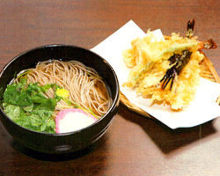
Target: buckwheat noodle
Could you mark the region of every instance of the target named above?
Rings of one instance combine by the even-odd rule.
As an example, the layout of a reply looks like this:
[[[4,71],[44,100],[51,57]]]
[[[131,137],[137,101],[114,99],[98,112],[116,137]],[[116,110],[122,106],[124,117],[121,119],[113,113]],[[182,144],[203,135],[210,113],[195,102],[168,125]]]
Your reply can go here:
[[[94,69],[87,67],[81,63],[77,61],[68,61],[48,60],[50,61],[39,62],[36,67],[28,70],[26,74],[27,78],[27,83],[34,83],[38,82],[41,85],[50,84],[54,83],[63,88],[69,91],[70,94],[69,99],[71,103],[75,103],[88,110],[90,110],[99,117],[106,113],[109,108],[111,104],[111,98],[110,98],[105,84],[102,79]],[[70,107],[71,106],[62,100],[58,102],[55,110],[56,112]],[[54,96],[54,92],[52,88],[46,94],[47,97],[51,97]]]

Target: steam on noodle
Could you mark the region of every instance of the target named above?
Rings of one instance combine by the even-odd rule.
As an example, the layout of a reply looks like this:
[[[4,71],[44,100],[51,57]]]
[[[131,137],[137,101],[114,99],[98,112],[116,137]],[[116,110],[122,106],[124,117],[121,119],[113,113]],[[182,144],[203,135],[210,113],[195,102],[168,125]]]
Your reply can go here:
[[[38,82],[41,85],[51,84],[55,84],[69,91],[69,98],[70,103],[63,100],[59,101],[55,109],[55,114],[52,116],[55,116],[57,112],[61,110],[70,108],[74,105],[78,105],[83,108],[87,110],[92,111],[95,115],[99,117],[106,113],[110,106],[111,102],[111,98],[110,98],[105,84],[101,78],[94,69],[87,67],[81,63],[77,61],[69,61],[67,62],[55,60],[50,61],[39,62],[36,67],[37,68],[29,69],[26,73],[27,83],[34,83]],[[52,88],[47,91],[46,96],[50,98],[54,96],[54,91]],[[19,82],[19,76],[15,81],[15,82]]]

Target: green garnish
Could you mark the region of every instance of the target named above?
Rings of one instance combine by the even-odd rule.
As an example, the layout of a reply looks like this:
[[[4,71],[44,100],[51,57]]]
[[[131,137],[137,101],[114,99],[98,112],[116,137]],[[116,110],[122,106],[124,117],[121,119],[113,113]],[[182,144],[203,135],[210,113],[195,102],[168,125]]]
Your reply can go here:
[[[48,84],[44,86],[41,86],[37,83],[33,83],[27,84],[25,79],[21,79],[19,83],[15,83],[8,85],[4,93],[3,98],[3,105],[5,113],[15,122],[23,127],[36,131],[52,133],[55,133],[55,122],[52,117],[54,111],[57,103],[61,98],[55,95],[53,98],[47,98],[44,94],[51,88],[56,90],[58,86],[54,84]]]

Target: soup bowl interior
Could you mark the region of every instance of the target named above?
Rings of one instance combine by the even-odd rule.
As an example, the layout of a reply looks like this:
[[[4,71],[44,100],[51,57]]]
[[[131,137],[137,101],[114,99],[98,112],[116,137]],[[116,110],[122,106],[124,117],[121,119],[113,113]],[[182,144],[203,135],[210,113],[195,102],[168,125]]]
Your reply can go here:
[[[119,101],[119,87],[117,77],[114,71],[110,65],[102,58],[96,54],[86,49],[74,46],[62,45],[49,45],[45,46],[39,47],[21,54],[16,57],[5,66],[0,75],[0,97],[3,97],[3,93],[7,86],[14,77],[22,70],[35,67],[38,62],[50,60],[59,60],[66,61],[75,60],[80,62],[89,67],[94,68],[103,79],[106,85],[110,95],[112,99],[112,104],[111,106],[105,115],[93,124],[87,127],[77,131],[73,132],[57,134],[53,134],[33,131],[22,127],[13,122],[4,112],[1,104],[0,109],[0,116],[2,124],[12,137],[18,142],[26,147],[39,152],[54,154],[60,154],[64,153],[75,152],[84,149],[92,144],[98,140],[105,133],[118,109]]]

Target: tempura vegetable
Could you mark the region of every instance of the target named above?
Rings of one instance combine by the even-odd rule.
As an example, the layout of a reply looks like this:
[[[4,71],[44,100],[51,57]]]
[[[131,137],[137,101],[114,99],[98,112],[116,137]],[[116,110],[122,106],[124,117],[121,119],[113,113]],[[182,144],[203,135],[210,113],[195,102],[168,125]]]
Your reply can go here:
[[[181,110],[185,107],[188,106],[193,99],[200,79],[200,64],[205,57],[201,50],[204,49],[216,48],[215,42],[211,39],[204,42],[198,40],[196,36],[193,36],[194,20],[188,22],[186,36],[181,36],[176,33],[172,33],[171,36],[164,36],[164,39],[160,41],[155,40],[154,32],[148,31],[146,36],[143,38],[137,38],[131,42],[131,48],[127,50],[123,53],[125,65],[130,69],[130,71],[127,82],[122,85],[135,90],[137,94],[150,99],[154,103],[165,104],[170,105],[171,110]]]

